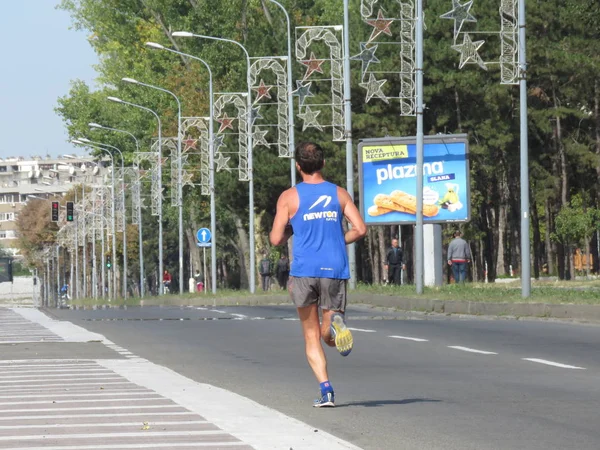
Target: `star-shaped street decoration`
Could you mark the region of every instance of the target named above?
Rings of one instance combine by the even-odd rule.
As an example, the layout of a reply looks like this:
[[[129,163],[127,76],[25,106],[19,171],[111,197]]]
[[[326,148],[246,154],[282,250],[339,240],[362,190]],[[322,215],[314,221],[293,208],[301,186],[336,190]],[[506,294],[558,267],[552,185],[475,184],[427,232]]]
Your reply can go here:
[[[257,92],[257,97],[254,102],[259,102],[262,98],[266,98],[270,99],[272,98],[269,92],[270,90],[273,86],[266,86],[263,79],[261,79],[258,87],[253,87],[252,89]]]
[[[216,154],[219,150],[219,149],[225,145],[224,142],[224,136],[222,135],[218,135],[214,137],[213,150],[215,153]]]
[[[250,113],[250,121],[251,125],[253,125],[257,119],[263,119],[263,117],[260,113],[260,107],[256,107],[258,108],[251,108]]]
[[[228,117],[227,113],[224,113],[222,117],[217,119],[217,120],[221,125],[219,129],[218,133],[222,133],[225,129],[229,128],[233,130],[232,122],[236,119]]]
[[[224,169],[228,170],[229,169],[228,164],[229,159],[230,161],[230,157],[224,157],[224,155],[223,154],[219,152],[215,158],[214,161],[215,165],[216,163],[216,168],[217,172],[218,172]]]
[[[369,48],[367,48],[365,43],[361,43],[361,52],[354,56],[350,57],[351,60],[358,60],[362,62],[362,77],[364,77],[370,63],[378,63],[381,61],[375,56],[375,52],[377,49],[378,45],[375,45]]]
[[[147,200],[143,197],[141,197],[139,203],[139,207],[142,209],[146,209],[147,207],[147,205],[145,205],[145,200]]]
[[[323,131],[322,127],[317,121],[317,117],[322,111],[314,111],[308,106],[306,106],[304,112],[297,115],[303,120],[303,127],[302,131],[305,131],[309,127],[313,127]]]
[[[440,16],[440,18],[445,19],[450,19],[454,20],[454,38],[455,42],[464,22],[476,22],[475,17],[470,14],[469,11],[473,4],[473,0],[471,0],[466,3],[461,5],[458,0],[452,0],[453,8],[452,10]]]
[[[486,42],[483,40],[473,42],[468,33],[464,34],[463,44],[453,45],[451,48],[461,53],[461,58],[459,66],[460,70],[469,62],[476,63],[483,69],[487,71],[488,70],[484,62],[480,56],[478,52],[479,48]]]
[[[373,73],[371,73],[367,82],[359,83],[359,86],[364,88],[367,90],[366,97],[366,102],[370,101],[373,96],[377,97],[383,100],[387,103],[389,102],[382,90],[382,86],[388,81],[386,80],[376,80],[376,79]]]
[[[393,22],[393,19],[384,19],[383,14],[381,8],[378,13],[377,19],[370,19],[366,20],[366,23],[374,27],[371,35],[369,38],[367,43],[371,43],[375,39],[382,33],[392,37],[392,33],[390,27]]]
[[[189,137],[183,141],[184,146],[183,151],[184,152],[190,149],[194,149],[196,148],[197,140]]]
[[[307,66],[307,70],[303,78],[305,80],[310,77],[312,73],[317,72],[323,74],[323,70],[321,66],[326,60],[320,60],[316,58],[313,52],[311,52],[310,59],[306,61],[300,61],[303,65]]]
[[[193,185],[193,180],[192,182],[193,176],[193,174],[186,171],[184,171],[182,175],[182,185],[184,186],[189,185]]]
[[[297,86],[296,90],[292,92],[293,96],[299,97],[299,106],[302,107],[307,96],[308,97],[312,97],[315,95],[310,92],[310,88],[313,82],[309,82],[305,85],[299,80],[296,81]]]
[[[266,141],[265,137],[269,130],[262,130],[258,128],[254,131],[253,136],[254,141],[254,146],[262,145],[264,146],[268,146],[268,142]]]
[[[181,156],[181,162],[182,166],[186,165],[188,161],[189,155],[190,154],[186,154]]]

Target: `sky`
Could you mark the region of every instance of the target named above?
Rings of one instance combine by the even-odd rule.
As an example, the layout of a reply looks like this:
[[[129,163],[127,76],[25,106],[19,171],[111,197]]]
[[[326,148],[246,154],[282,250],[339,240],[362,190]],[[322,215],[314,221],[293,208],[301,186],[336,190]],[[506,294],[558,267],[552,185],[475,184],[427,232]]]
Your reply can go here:
[[[66,11],[55,9],[60,0],[14,0],[3,2],[0,18],[0,42],[4,42],[0,75],[0,158],[22,156],[26,158],[36,155],[57,157],[66,153],[84,155],[84,150],[68,142],[68,135],[63,121],[54,111],[58,98],[68,94],[71,80],[80,79],[95,89],[96,72],[92,66],[98,63],[98,58],[87,40],[87,32],[70,29],[73,21]]]

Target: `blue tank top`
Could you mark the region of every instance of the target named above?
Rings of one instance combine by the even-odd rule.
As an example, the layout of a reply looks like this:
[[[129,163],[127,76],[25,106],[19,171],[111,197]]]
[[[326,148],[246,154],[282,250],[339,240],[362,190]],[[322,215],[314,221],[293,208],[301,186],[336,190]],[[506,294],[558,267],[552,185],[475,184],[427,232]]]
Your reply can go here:
[[[290,221],[294,231],[293,240],[293,259],[291,266],[290,275],[297,277],[307,277],[345,279],[350,279],[344,232],[342,224],[343,214],[338,198],[336,185],[328,182],[323,182],[318,184],[301,183],[296,185],[299,198],[299,209]]]

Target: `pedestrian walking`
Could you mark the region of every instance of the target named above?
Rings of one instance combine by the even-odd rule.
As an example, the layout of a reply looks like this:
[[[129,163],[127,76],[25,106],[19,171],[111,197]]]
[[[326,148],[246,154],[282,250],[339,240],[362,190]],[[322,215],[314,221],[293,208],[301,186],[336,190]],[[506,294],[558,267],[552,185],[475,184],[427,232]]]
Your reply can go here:
[[[462,233],[457,230],[454,234],[454,238],[450,243],[448,247],[448,263],[451,267],[454,279],[456,283],[464,283],[466,279],[467,264],[471,262],[471,252],[468,243],[462,239]]]
[[[271,268],[271,262],[266,252],[263,255],[263,259],[259,263],[259,270],[262,280],[262,287],[263,291],[269,290],[270,286],[270,279],[272,271]]]
[[[276,270],[276,276],[279,284],[282,289],[286,289],[289,277],[289,261],[287,257],[282,253],[277,263]]]
[[[386,261],[385,268],[388,272],[388,282],[398,285],[401,285],[401,271],[407,269],[403,261],[403,250],[399,246],[398,239],[393,238],[391,244],[391,246],[388,250],[386,254]]]
[[[300,143],[295,150],[296,167],[302,178],[302,182],[282,193],[277,202],[277,210],[270,236],[272,245],[282,245],[294,234],[293,253],[288,287],[292,301],[296,305],[304,336],[306,357],[320,385],[320,396],[314,403],[315,407],[335,407],[333,388],[328,377],[327,362],[321,339],[329,346],[335,346],[342,356],[347,356],[353,348],[353,337],[345,322],[346,294],[347,281],[350,277],[346,246],[366,236],[366,226],[352,199],[346,190],[325,180],[321,172],[325,163],[323,149],[316,143]],[[342,220],[344,216],[352,226],[348,231],[344,230]],[[320,307],[322,320],[318,320]]]

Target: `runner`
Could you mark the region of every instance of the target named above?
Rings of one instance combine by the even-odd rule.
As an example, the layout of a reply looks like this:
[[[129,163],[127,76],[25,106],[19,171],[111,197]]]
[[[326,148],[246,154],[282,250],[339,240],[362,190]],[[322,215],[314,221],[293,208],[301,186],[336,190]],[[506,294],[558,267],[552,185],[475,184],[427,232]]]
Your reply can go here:
[[[297,308],[303,330],[307,360],[320,384],[320,398],[315,400],[314,407],[334,406],[334,391],[328,378],[326,357],[321,342],[321,337],[328,346],[336,346],[341,355],[347,356],[353,348],[353,337],[345,322],[344,314],[346,306],[346,283],[350,277],[346,249],[346,245],[365,237],[367,229],[358,210],[346,190],[324,180],[321,171],[324,165],[324,152],[318,144],[307,142],[298,145],[295,152],[296,167],[302,177],[303,182],[283,192],[278,201],[276,214],[270,236],[272,245],[282,245],[294,234],[293,255],[290,274],[289,290],[293,302]],[[342,223],[344,215],[353,227],[345,233]],[[319,322],[319,306],[322,312],[322,323]]]

